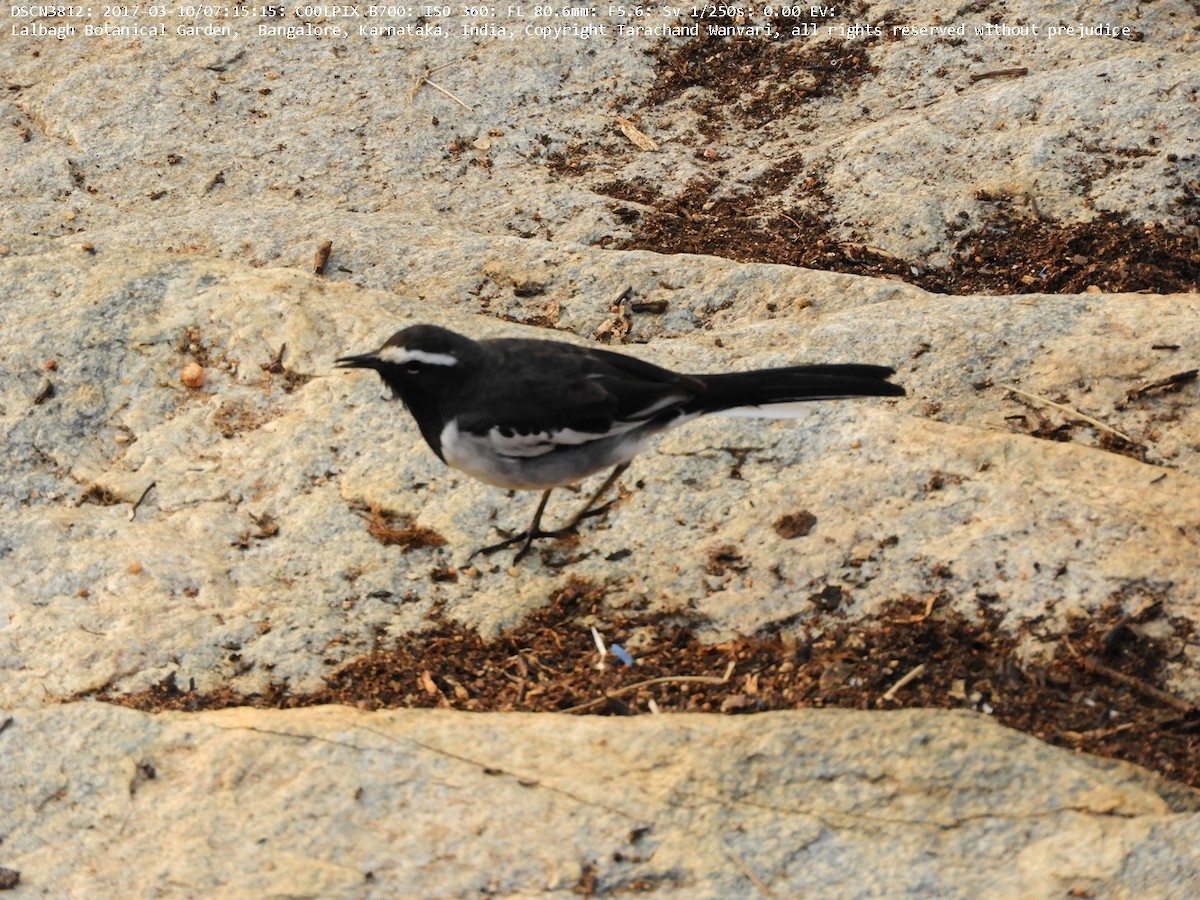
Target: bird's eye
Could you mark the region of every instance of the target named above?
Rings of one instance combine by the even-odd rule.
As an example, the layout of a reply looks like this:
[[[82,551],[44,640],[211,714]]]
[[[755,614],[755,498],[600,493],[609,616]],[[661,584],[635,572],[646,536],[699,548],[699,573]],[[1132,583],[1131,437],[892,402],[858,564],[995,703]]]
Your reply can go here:
[[[421,367],[418,363],[410,362],[405,365],[404,370],[407,374],[413,375],[417,374],[421,371]]]

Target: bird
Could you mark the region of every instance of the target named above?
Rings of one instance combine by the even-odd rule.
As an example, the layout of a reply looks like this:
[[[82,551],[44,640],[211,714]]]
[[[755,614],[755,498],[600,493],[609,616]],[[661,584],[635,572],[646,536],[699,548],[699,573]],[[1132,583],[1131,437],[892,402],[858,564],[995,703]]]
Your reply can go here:
[[[514,565],[528,553],[536,540],[572,533],[583,519],[603,513],[612,505],[594,506],[656,435],[705,414],[774,415],[780,404],[864,396],[904,397],[905,388],[888,380],[896,371],[888,366],[861,364],[814,364],[711,374],[683,374],[617,351],[547,339],[501,337],[477,340],[433,324],[413,324],[394,333],[376,351],[337,358],[336,368],[373,370],[410,413],[429,448],[445,464],[490,485],[510,490],[541,490],[543,494],[527,530],[474,552],[471,558],[520,543]],[[566,526],[552,531],[542,530],[542,519],[551,491],[605,470],[611,470],[604,482]]]

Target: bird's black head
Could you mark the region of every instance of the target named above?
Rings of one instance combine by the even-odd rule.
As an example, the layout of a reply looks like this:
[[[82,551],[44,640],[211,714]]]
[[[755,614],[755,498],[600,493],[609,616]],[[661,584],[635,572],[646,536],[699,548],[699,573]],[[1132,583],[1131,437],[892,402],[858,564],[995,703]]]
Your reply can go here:
[[[483,347],[469,338],[433,325],[415,325],[397,332],[375,352],[341,358],[336,361],[338,367],[374,369],[391,389],[393,396],[400,398],[415,420],[427,443],[439,457],[444,459],[441,447],[440,436],[448,414],[446,401],[470,378],[477,375],[485,354]]]
[[[441,327],[421,324],[409,327],[395,333],[377,350],[370,353],[339,358],[336,362],[338,367],[374,369],[392,390],[393,396],[398,397],[410,408],[441,397],[458,385],[476,362],[483,351],[475,341]]]

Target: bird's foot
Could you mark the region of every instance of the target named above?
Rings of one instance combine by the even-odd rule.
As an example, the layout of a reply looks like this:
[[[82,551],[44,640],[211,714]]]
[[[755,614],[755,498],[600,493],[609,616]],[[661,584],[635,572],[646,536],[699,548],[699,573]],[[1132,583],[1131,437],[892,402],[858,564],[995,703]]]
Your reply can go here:
[[[525,531],[496,544],[477,549],[468,558],[468,563],[477,556],[482,555],[487,556],[518,543],[523,544],[513,558],[514,565],[527,555],[531,549],[534,541],[540,538],[558,536],[558,532],[547,532],[539,530],[537,531]]]
[[[487,556],[518,543],[522,545],[513,558],[514,566],[530,552],[534,541],[545,538],[559,538],[576,533],[579,522],[603,514],[617,501],[614,499],[595,508],[583,511],[564,527],[549,532],[538,528],[524,531],[495,544],[477,549],[468,558],[468,563],[479,555]]]

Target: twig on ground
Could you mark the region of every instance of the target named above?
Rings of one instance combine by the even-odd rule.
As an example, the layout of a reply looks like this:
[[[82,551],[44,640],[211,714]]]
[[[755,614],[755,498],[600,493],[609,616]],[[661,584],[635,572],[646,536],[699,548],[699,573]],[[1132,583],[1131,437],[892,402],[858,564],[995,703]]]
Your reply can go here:
[[[409,94],[409,102],[411,103],[422,86],[427,85],[442,93],[469,111],[473,111],[471,106],[445,88],[432,81],[429,76],[440,70],[456,64],[457,60],[434,67],[425,69],[423,73],[416,78]]]
[[[1008,384],[998,384],[997,387],[1011,392],[1032,401],[1049,406],[1112,434],[1132,444],[1139,443],[1128,435],[1098,420],[1076,410],[1038,395],[1027,392]]]
[[[645,687],[669,683],[689,683],[722,684],[729,681],[735,666],[734,662],[730,661],[723,676],[663,676],[642,681],[611,691],[606,691],[602,696],[560,711],[564,713],[576,713],[602,704],[611,700]]]
[[[896,693],[901,689],[924,674],[926,667],[925,663],[920,663],[892,685],[880,698],[880,703],[893,701]]]

